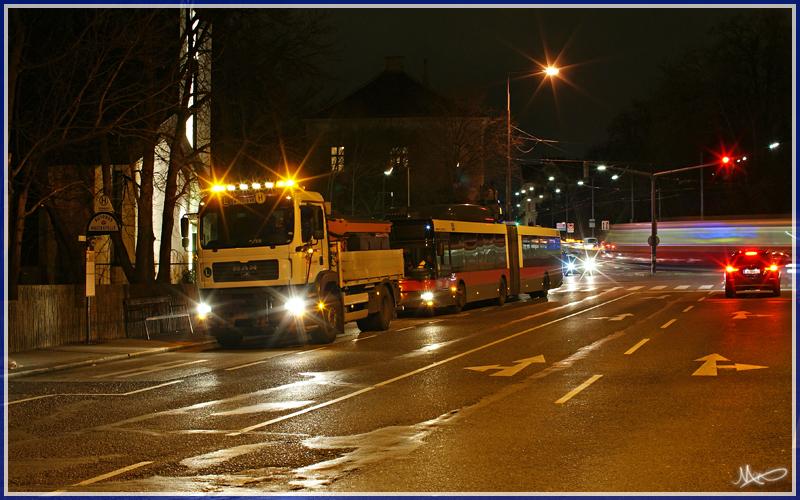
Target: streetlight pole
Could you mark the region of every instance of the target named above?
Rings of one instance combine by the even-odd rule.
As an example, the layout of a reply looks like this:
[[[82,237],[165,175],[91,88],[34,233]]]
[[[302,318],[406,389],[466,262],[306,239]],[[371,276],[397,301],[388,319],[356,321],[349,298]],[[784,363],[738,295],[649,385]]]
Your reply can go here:
[[[511,198],[511,121],[510,98],[510,76],[513,74],[523,74],[527,75],[538,74],[543,74],[547,76],[553,76],[559,73],[559,69],[552,67],[548,67],[540,71],[519,71],[507,73],[507,160],[506,183],[506,221],[510,217],[512,203]]]

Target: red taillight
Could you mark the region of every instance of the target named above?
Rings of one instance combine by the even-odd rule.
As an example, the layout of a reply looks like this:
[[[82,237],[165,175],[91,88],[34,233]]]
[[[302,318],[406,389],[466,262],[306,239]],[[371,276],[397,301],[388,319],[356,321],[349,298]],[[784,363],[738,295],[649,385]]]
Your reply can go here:
[[[778,266],[776,265],[771,265],[769,268],[770,271],[776,271],[778,270]]]
[[[731,266],[727,266],[726,269],[726,270],[728,273],[735,272],[739,270],[738,268],[735,268]]]
[[[755,251],[748,251],[744,253],[746,254],[744,255],[753,256],[751,255],[756,255],[759,253]]]

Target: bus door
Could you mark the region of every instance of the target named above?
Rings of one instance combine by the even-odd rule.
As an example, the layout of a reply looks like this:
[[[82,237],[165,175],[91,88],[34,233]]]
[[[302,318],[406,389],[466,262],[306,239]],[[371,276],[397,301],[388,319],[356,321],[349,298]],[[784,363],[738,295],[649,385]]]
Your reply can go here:
[[[508,254],[507,259],[509,270],[509,287],[508,296],[514,296],[520,294],[520,280],[519,243],[518,230],[516,226],[508,225],[507,229],[506,250]]]

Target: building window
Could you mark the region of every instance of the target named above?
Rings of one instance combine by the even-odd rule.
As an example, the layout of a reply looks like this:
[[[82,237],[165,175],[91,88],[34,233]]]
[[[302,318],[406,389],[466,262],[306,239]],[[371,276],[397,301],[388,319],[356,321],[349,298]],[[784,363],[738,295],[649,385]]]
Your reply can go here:
[[[333,173],[337,173],[342,171],[344,167],[344,146],[332,146],[331,149],[331,169]]]

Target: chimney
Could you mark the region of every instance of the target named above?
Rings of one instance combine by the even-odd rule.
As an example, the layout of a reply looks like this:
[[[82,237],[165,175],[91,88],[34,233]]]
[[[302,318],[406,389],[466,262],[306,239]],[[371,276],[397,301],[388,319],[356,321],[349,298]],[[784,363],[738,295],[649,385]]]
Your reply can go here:
[[[403,72],[403,56],[386,56],[386,66],[387,64],[386,70],[387,72],[396,73]]]
[[[428,70],[427,59],[424,59],[423,66],[423,83],[425,86],[429,86]]]

